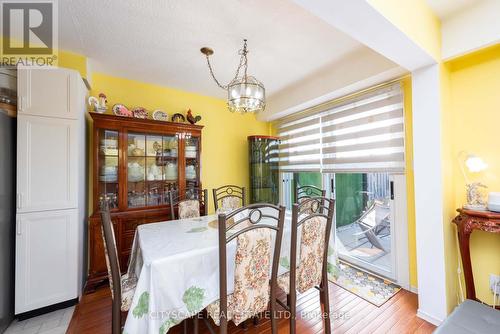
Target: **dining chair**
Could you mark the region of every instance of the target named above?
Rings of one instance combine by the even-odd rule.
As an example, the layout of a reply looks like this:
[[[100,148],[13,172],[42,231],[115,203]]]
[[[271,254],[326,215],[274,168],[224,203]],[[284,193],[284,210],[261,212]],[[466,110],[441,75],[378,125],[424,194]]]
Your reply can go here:
[[[212,189],[214,202],[215,211],[218,212],[220,211],[225,212],[231,211],[239,208],[246,205],[245,187],[241,187],[234,185],[226,185],[218,188]]]
[[[137,282],[137,277],[128,277],[128,274],[121,275],[119,260],[115,235],[111,218],[108,199],[101,202],[101,211],[100,209],[101,218],[103,243],[104,243],[105,258],[108,272],[109,284],[111,290],[112,300],[112,334],[117,334],[121,333],[122,319],[122,312],[128,312],[132,302]]]
[[[276,306],[277,277],[285,213],[285,208],[267,204],[252,204],[233,211],[227,214],[221,213],[218,217],[219,258],[220,300],[212,303],[206,309],[208,315],[220,329],[218,333],[227,334],[229,320],[236,325],[242,324],[248,319],[253,318],[270,308],[272,333],[277,333]],[[232,240],[236,240],[236,249],[234,273],[234,292],[228,295],[227,259],[228,245]],[[208,318],[204,317],[205,322],[211,333],[215,332]],[[272,233],[275,232],[274,246],[272,240]],[[231,225],[227,224],[231,218]],[[195,329],[199,328],[196,324]]]
[[[276,301],[290,312],[290,333],[296,334],[296,312],[297,292],[302,293],[316,287],[320,292],[320,301],[323,305],[325,317],[325,333],[331,334],[330,311],[328,285],[328,247],[332,225],[335,201],[324,197],[309,197],[300,203],[294,204],[292,210],[290,260],[290,270],[286,273],[279,276],[277,280],[279,288],[283,290],[287,295],[286,305],[279,300]],[[297,262],[297,242],[300,227],[300,234],[299,258]]]
[[[299,203],[303,200],[312,197],[325,197],[326,195],[326,190],[325,190],[313,185],[306,185],[302,186],[297,186],[295,189],[295,203]]]
[[[207,189],[193,188],[187,188],[182,195],[178,190],[173,190],[169,192],[169,201],[171,213],[172,220],[190,218],[194,218],[206,215],[208,208],[207,209],[208,199],[208,193]],[[176,216],[176,209],[177,208],[178,215]]]

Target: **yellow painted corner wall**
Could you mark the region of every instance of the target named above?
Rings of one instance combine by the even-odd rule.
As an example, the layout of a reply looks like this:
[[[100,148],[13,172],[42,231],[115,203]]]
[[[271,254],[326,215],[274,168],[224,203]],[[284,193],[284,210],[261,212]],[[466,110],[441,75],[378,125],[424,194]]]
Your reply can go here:
[[[450,131],[450,150],[453,161],[451,170],[453,177],[454,192],[447,198],[450,212],[450,216],[455,214],[454,209],[461,206],[465,201],[465,181],[458,166],[458,155],[463,151],[476,154],[484,159],[489,166],[487,170],[479,175],[471,176],[474,180],[482,181],[489,187],[488,191],[500,191],[500,143],[499,139],[500,111],[500,44],[467,56],[461,57],[446,64],[449,70],[450,108],[451,114],[449,127]],[[471,254],[477,297],[488,303],[493,303],[493,295],[489,289],[489,273],[500,275],[500,236],[479,231],[475,231],[471,237]],[[449,265],[456,268],[456,262]]]
[[[441,61],[441,24],[439,19],[424,0],[368,0],[371,6],[377,10],[399,29],[425,50],[437,61]]]
[[[66,68],[73,69],[79,72],[82,78],[87,78],[87,57],[68,51],[63,50],[59,50],[58,55],[58,66]]]
[[[199,123],[204,126],[202,133],[202,179],[203,187],[209,189],[210,197],[210,212],[214,211],[210,189],[227,184],[243,185],[249,190],[249,169],[247,135],[268,135],[272,131],[269,123],[257,121],[254,115],[243,115],[229,112],[224,100],[200,95],[167,87],[111,76],[100,73],[92,73],[92,95],[96,95],[102,92],[107,95],[110,108],[114,103],[121,103],[129,107],[142,106],[149,110],[163,109],[170,115],[177,113],[185,113],[190,108],[194,115],[201,115],[202,119]]]
[[[446,64],[440,63],[440,81],[441,115],[442,133],[441,150],[442,158],[441,162],[443,186],[443,195],[442,199],[443,203],[443,226],[445,270],[446,290],[446,303],[449,314],[459,302],[459,295],[457,270],[458,260],[458,250],[456,242],[456,230],[452,220],[457,215],[455,204],[450,199],[455,195],[455,186],[453,174],[453,169],[456,161],[453,157],[453,153],[451,149],[453,145],[453,130],[451,126],[453,117],[453,111],[451,107],[451,97],[450,74],[449,68]]]
[[[413,159],[413,137],[412,114],[412,94],[411,77],[405,77],[402,82],[404,94],[405,128],[405,161],[407,196],[407,214],[408,236],[408,252],[409,260],[410,286],[412,288],[417,288],[418,283],[417,280],[416,242],[416,230],[414,182]]]

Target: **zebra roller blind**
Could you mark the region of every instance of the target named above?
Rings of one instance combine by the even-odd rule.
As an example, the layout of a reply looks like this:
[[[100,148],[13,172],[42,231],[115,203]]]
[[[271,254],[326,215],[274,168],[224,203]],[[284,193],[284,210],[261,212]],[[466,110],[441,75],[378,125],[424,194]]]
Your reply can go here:
[[[381,171],[404,172],[404,121],[403,98],[400,84],[396,83],[360,94],[354,97],[327,104],[321,108],[290,118],[285,119],[278,124],[278,132],[282,141],[280,147],[280,170],[285,171],[358,172],[370,172]]]

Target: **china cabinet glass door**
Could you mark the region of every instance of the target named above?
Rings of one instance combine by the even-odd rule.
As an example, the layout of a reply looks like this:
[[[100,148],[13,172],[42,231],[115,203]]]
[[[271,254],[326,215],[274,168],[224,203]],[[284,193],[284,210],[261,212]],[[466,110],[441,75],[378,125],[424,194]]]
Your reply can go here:
[[[185,171],[186,189],[195,188],[200,187],[200,138],[188,135],[185,140],[185,147],[184,151],[185,161]]]
[[[133,133],[129,132],[127,136],[127,204],[129,208],[146,207],[156,206],[168,204],[168,191],[178,188],[178,140],[176,135],[167,136],[139,133]]]
[[[105,199],[109,201],[110,208],[114,209],[118,208],[119,181],[118,174],[118,161],[119,159],[118,154],[119,140],[118,131],[101,129],[99,132],[99,147],[98,170],[99,172],[98,181],[99,201]]]

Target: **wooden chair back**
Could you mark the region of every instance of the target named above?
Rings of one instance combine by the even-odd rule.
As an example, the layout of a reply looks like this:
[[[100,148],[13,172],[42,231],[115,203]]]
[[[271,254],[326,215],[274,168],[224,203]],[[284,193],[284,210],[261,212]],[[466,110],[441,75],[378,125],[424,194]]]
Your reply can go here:
[[[109,277],[109,282],[112,295],[112,333],[117,334],[121,333],[121,305],[122,301],[121,284],[121,275],[117,249],[115,236],[112,222],[110,212],[108,200],[103,200],[101,203],[101,209],[100,211],[102,227],[102,233],[105,251],[105,254]]]
[[[297,245],[299,227],[303,225],[313,222],[313,219],[319,218],[319,221],[324,221],[325,225],[322,232],[324,234],[319,237],[324,240],[323,251],[321,255],[321,259],[316,259],[315,264],[321,260],[321,282],[315,282],[319,285],[328,284],[327,272],[328,266],[327,260],[328,256],[328,251],[335,206],[335,200],[324,197],[310,197],[303,200],[299,203],[293,205],[292,214],[291,239],[290,266],[290,291],[296,291],[297,284],[302,282],[296,282],[297,274],[297,269],[310,269],[300,267],[307,264],[297,263],[297,247],[300,247],[298,251],[302,252],[306,242],[306,234],[312,231],[304,229],[307,226],[303,226],[301,237],[301,245]],[[312,226],[308,226],[310,229]],[[306,290],[303,288],[300,290]]]
[[[226,185],[212,190],[215,210],[216,212],[222,205],[224,199],[235,197],[241,200],[240,208],[246,205],[245,187],[241,187],[234,185]]]
[[[228,214],[219,214],[218,219],[219,247],[220,287],[220,333],[227,334],[228,295],[227,297],[227,244],[247,232],[259,229],[267,229],[275,232],[274,249],[271,266],[270,298],[271,312],[272,332],[277,334],[276,312],[276,301],[277,279],[278,270],[285,215],[285,207],[268,204],[253,204],[233,211]],[[226,223],[231,220],[231,225]]]
[[[305,186],[296,187],[295,190],[295,203],[299,203],[304,199],[306,199],[312,197],[326,197],[326,190],[325,190],[313,185],[303,185]]]
[[[178,190],[173,190],[169,192],[169,203],[171,212],[170,213],[172,220],[179,219],[178,211],[179,205],[182,202],[191,200],[195,200],[199,202],[199,216],[205,216],[208,211],[208,189],[192,188],[187,188],[182,195]]]

